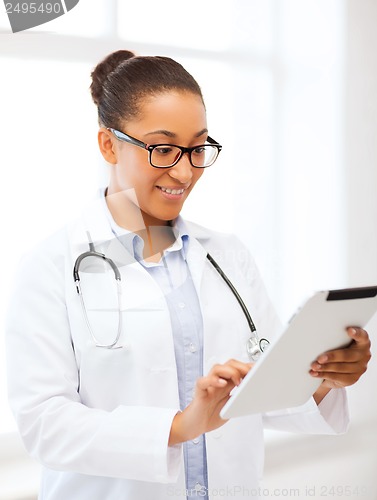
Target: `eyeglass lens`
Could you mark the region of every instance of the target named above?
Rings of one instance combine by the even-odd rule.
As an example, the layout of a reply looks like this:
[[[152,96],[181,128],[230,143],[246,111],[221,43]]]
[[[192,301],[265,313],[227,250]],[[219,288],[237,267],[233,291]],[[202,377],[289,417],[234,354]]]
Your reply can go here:
[[[182,155],[182,151],[177,147],[169,145],[161,145],[154,148],[151,153],[151,162],[153,166],[160,167],[168,167],[174,165],[179,160]],[[212,165],[218,154],[218,150],[215,146],[209,145],[203,145],[191,151],[190,155],[192,164],[196,167],[206,167]]]

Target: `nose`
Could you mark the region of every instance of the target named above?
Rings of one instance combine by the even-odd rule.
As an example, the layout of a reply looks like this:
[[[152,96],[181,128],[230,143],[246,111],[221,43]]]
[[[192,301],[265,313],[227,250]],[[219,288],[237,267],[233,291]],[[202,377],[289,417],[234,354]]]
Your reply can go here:
[[[183,184],[191,180],[193,176],[193,168],[190,162],[189,158],[188,153],[184,153],[176,165],[175,165],[168,170],[169,176],[175,179]]]

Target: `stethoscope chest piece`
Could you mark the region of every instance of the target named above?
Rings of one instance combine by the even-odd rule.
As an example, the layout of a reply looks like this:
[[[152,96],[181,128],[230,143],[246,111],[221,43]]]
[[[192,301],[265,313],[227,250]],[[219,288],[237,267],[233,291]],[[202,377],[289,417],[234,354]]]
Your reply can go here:
[[[267,339],[263,338],[259,340],[256,336],[253,336],[248,339],[246,343],[246,350],[250,359],[250,360],[254,362],[258,360],[261,354],[267,349],[269,345],[269,341]]]

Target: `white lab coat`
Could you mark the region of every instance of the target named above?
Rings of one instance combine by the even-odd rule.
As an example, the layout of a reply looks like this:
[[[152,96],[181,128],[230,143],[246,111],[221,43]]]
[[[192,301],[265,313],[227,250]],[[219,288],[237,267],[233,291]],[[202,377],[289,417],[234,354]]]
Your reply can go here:
[[[96,201],[79,219],[50,238],[25,259],[19,271],[7,321],[8,374],[10,401],[27,451],[44,465],[40,495],[42,500],[181,500],[185,499],[184,466],[181,446],[167,447],[172,419],[179,409],[179,401],[174,349],[169,313],[164,297],[156,283],[113,236],[101,202]],[[247,251],[236,238],[207,230],[189,222],[190,238],[187,260],[202,308],[204,327],[204,374],[216,363],[232,358],[248,361],[245,346],[249,331],[242,311],[228,288],[205,258],[208,250],[233,282],[249,308],[261,337],[272,338],[280,327],[255,266]],[[206,435],[209,490],[210,498],[244,498],[246,489],[252,499],[262,474],[263,460],[263,423],[283,429],[324,433],[344,432],[348,419],[344,390],[330,392],[318,409],[312,400],[302,407],[265,416],[257,415],[231,420],[222,427]],[[124,348],[111,350],[95,347],[86,325],[72,275],[73,263],[78,255],[88,250],[87,230],[97,249],[103,251],[119,265],[122,277],[122,310],[124,327],[120,341]],[[89,319],[98,323],[96,331],[106,336],[108,323],[112,323],[111,336],[116,332],[116,314],[101,291],[104,274],[87,274],[86,278],[93,278],[96,285],[85,289]]]

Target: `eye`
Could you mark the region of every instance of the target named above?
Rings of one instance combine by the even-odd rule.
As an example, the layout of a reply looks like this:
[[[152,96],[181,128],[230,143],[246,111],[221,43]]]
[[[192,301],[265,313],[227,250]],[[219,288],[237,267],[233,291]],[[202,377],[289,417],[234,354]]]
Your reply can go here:
[[[164,146],[159,146],[154,149],[154,152],[160,155],[167,155],[172,153],[173,149],[173,148],[167,145],[162,145]]]
[[[199,146],[193,150],[193,153],[197,155],[202,155],[205,151],[206,150],[205,146]]]

